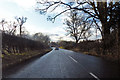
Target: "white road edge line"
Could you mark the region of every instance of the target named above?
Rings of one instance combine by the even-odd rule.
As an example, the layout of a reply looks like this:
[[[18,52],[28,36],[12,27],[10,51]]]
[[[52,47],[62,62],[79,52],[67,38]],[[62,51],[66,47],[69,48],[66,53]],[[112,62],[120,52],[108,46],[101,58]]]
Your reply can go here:
[[[75,59],[70,56],[69,56],[74,62],[78,63]]]
[[[97,76],[90,72],[89,74],[98,80],[100,80]]]

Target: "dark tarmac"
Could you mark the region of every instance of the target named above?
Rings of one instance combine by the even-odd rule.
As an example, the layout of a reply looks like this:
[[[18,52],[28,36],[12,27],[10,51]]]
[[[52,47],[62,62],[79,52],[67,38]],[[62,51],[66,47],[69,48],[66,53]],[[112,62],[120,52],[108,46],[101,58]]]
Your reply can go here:
[[[3,77],[6,78],[90,78],[99,80],[103,78],[120,78],[120,66],[119,66],[114,63],[109,62],[101,58],[89,55],[81,54],[83,53],[78,53],[73,51],[62,49],[57,50],[53,49],[52,51],[48,53],[41,57],[37,58],[34,60],[28,61],[30,62],[25,62],[24,64],[20,64],[8,69],[8,70],[3,72]]]

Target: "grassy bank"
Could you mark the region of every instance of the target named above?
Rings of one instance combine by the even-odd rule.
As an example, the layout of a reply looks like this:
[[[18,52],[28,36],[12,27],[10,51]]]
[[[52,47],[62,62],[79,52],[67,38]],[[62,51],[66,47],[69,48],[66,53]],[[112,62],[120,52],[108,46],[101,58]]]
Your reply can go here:
[[[103,50],[104,50],[103,47],[101,40],[89,40],[87,41],[82,41],[76,44],[75,42],[69,41],[63,41],[59,42],[59,44],[62,48],[70,50],[77,52],[80,52],[85,54],[99,57],[103,58],[112,62],[119,63],[120,65],[120,55],[118,51],[118,46],[117,46],[115,41],[114,44],[115,45],[109,46],[109,47],[104,53]]]
[[[51,50],[48,44],[48,43],[41,41],[37,41],[33,39],[30,39],[14,35],[6,34],[7,33],[2,33],[2,57],[1,55],[2,59],[2,65],[3,69],[4,69],[11,66],[21,62],[25,62],[24,61],[32,58],[37,56],[41,56]]]
[[[25,61],[33,58],[39,56],[41,56],[49,52],[50,51],[52,50],[50,49],[45,49],[40,51],[38,50],[34,51],[36,50],[32,51],[28,51],[23,53],[15,53],[11,54],[7,53],[7,54],[2,56],[2,68],[4,69],[9,68],[9,67],[17,64]]]
[[[115,54],[111,54],[111,53],[103,55],[104,54],[99,54],[95,51],[94,50],[86,51],[81,51],[77,48],[71,48],[73,49],[68,49],[76,52],[84,53],[82,54],[90,55],[103,58],[114,63],[116,63],[120,64],[120,56]]]

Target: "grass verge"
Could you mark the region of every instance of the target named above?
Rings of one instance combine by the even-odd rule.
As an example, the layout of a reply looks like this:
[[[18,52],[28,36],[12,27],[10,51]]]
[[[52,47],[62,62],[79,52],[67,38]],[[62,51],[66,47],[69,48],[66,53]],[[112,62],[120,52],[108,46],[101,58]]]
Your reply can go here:
[[[111,54],[111,53],[105,55],[101,54],[99,54],[95,51],[94,50],[86,51],[80,51],[80,50],[76,48],[71,48],[73,49],[68,49],[76,52],[84,53],[82,54],[84,54],[93,56],[100,57],[111,62],[115,63],[120,64],[120,56],[115,54]]]
[[[29,51],[22,53],[14,53],[3,55],[2,56],[2,69],[6,69],[10,67],[25,61],[30,59],[33,58],[37,57],[40,56],[38,57],[42,56],[52,50],[50,49],[44,49],[46,50],[38,51],[39,50],[33,51]]]

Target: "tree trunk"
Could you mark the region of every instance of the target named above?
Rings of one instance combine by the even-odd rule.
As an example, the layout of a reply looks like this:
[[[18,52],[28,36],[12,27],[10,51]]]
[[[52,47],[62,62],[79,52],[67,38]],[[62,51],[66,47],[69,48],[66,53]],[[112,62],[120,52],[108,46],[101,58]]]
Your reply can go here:
[[[108,50],[110,46],[109,47],[110,41],[109,37],[110,35],[110,30],[109,26],[105,23],[104,22],[102,27],[103,31],[103,35],[102,39],[103,43],[103,55],[107,54]]]
[[[74,36],[76,44],[77,42],[78,44],[78,40],[79,41],[77,36]]]
[[[76,43],[78,43],[78,40],[76,40]]]
[[[118,22],[118,42],[120,48],[120,22]]]
[[[20,24],[20,38],[21,36],[22,30],[22,26]]]
[[[118,20],[118,62],[120,62],[120,22]]]
[[[102,43],[103,47],[103,51],[102,54],[106,54],[107,50],[108,50],[109,38],[110,32],[110,28],[108,24],[109,24],[107,21],[107,2],[98,2],[97,4],[98,6],[99,16],[102,26],[102,33],[103,33],[102,37],[102,41],[103,45]]]

